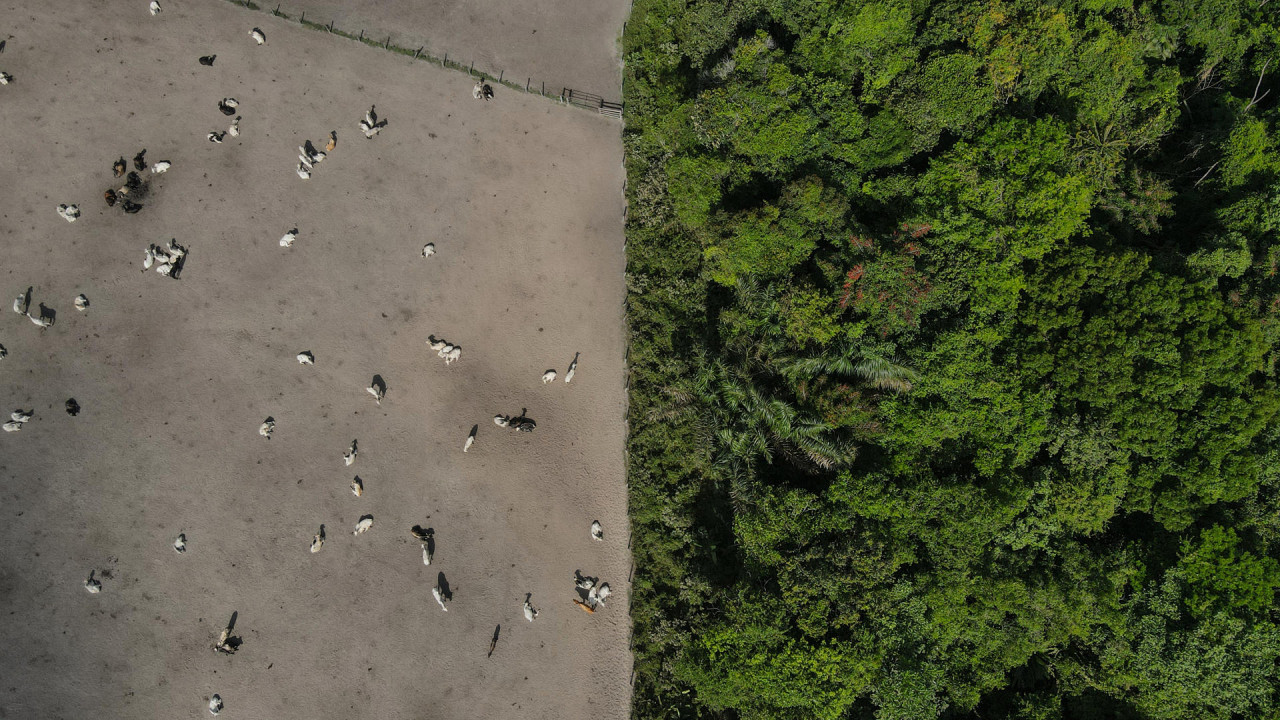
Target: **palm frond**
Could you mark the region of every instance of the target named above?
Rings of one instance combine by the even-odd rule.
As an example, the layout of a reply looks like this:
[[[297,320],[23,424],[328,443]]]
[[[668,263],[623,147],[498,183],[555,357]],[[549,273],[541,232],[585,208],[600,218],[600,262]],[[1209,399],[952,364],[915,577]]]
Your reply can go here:
[[[871,383],[875,388],[900,392],[909,392],[913,387],[912,383],[919,379],[919,374],[910,369],[882,358],[866,358],[855,364],[854,373]]]
[[[856,346],[848,346],[833,354],[806,358],[786,358],[780,363],[779,372],[791,382],[807,379],[814,379],[826,375],[833,375],[866,380],[876,389],[909,392],[920,375],[911,369],[884,358],[864,357]]]

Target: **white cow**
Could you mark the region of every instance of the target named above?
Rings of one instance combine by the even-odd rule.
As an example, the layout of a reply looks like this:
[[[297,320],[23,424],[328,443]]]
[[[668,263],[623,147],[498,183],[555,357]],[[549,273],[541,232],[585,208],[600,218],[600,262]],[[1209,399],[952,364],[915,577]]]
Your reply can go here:
[[[575,353],[575,357],[568,369],[565,378],[565,382],[568,383],[573,379],[578,363],[578,358],[581,353]]]
[[[601,583],[598,587],[591,590],[588,596],[588,601],[594,604],[604,605],[606,599],[610,596],[611,592],[609,585],[606,583]]]

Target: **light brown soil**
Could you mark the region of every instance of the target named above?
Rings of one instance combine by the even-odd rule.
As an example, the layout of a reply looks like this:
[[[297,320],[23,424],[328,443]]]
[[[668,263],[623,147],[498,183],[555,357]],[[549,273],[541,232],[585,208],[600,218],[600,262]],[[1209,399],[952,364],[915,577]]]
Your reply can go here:
[[[35,408],[35,418],[19,433],[0,433],[0,640],[4,658],[0,718],[200,718],[210,693],[221,693],[227,718],[624,718],[629,713],[628,541],[623,460],[622,177],[619,126],[602,118],[501,88],[492,103],[472,100],[468,78],[219,2],[177,3],[150,18],[144,0],[122,3],[9,1],[0,33],[12,35],[0,64],[16,81],[0,89],[0,276],[7,291],[0,320],[0,409]],[[113,161],[146,147],[148,161],[171,160],[141,214],[127,215],[102,203]],[[141,271],[145,247],[173,238],[190,250],[180,280]],[[574,569],[610,581],[614,597],[594,616],[575,608]],[[338,146],[305,183],[295,175],[296,146],[337,129]],[[58,317],[44,333],[7,307],[28,286]],[[204,135],[228,124],[215,105],[225,95],[240,99],[243,136],[215,146]],[[497,428],[490,418],[526,407],[539,426],[531,435]],[[234,610],[243,647],[232,657],[210,646]],[[431,332],[462,346],[462,359],[448,367],[423,344]],[[414,523],[435,528],[438,549],[429,568],[408,530]],[[368,142],[355,126],[371,103],[390,125]],[[574,382],[540,383],[544,369],[564,370],[577,351],[582,356]],[[430,596],[441,571],[455,594],[446,614]],[[390,386],[380,408],[365,390],[375,372]],[[71,225],[54,213],[58,203],[78,203],[84,215]],[[542,614],[530,625],[520,609],[527,591]],[[350,531],[366,512],[375,517],[373,530],[354,538]],[[307,548],[322,523],[329,540],[314,556]],[[90,568],[102,578],[98,596],[81,587]],[[340,456],[355,437],[360,455],[349,469]],[[270,441],[257,434],[267,415],[279,423]],[[300,235],[290,250],[276,244],[295,225]],[[246,33],[258,25],[269,43],[257,48]],[[605,543],[588,537],[595,518],[605,527]],[[461,450],[473,424],[480,434],[469,454]],[[347,490],[355,474],[365,481],[363,498]],[[77,418],[62,411],[71,396],[84,408]],[[179,531],[188,537],[185,555],[170,548]],[[496,625],[502,630],[493,658],[485,657]],[[303,349],[315,352],[314,367],[294,360]],[[79,292],[92,302],[82,314],[71,303]],[[197,56],[215,53],[215,67],[200,67]],[[424,242],[435,242],[437,256],[421,258]]]
[[[474,62],[476,69],[523,84],[530,79],[535,92],[545,83],[548,94],[557,95],[566,87],[599,95],[612,102],[621,100],[620,38],[631,0],[381,0],[377,2],[352,2],[348,0],[256,0],[265,10],[276,8],[294,18],[305,12],[306,20],[323,24],[334,23],[335,28],[357,35],[362,29],[365,36],[415,50],[424,45],[427,53],[469,65]]]

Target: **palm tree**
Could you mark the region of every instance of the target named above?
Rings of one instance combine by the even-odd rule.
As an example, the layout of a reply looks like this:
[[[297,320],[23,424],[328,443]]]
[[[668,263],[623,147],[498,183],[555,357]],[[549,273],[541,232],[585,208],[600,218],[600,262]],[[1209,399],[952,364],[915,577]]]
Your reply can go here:
[[[692,394],[673,394],[677,401],[672,411],[681,414],[692,409],[699,411],[696,421],[704,436],[712,442],[714,464],[741,472],[760,459],[770,464],[778,454],[798,468],[807,472],[827,471],[850,464],[856,456],[856,449],[836,426],[802,412],[783,399],[770,395],[744,371],[730,368],[722,361],[705,359],[694,379]]]
[[[888,359],[864,356],[858,346],[851,343],[818,357],[800,358],[785,355],[785,342],[780,334],[733,334],[717,356],[700,349],[688,362],[693,371],[692,384],[682,387],[669,386],[663,390],[672,401],[664,408],[653,408],[648,415],[650,422],[691,417],[709,450],[712,463],[729,477],[746,480],[754,476],[754,464],[761,461],[771,465],[778,456],[802,472],[816,474],[849,466],[858,454],[850,430],[796,405],[794,399],[806,400],[811,387],[835,377],[856,378],[876,389],[901,393],[910,391],[919,376],[914,371]],[[746,279],[738,283],[735,307],[750,317],[768,317],[775,314],[768,306],[776,301],[768,290]]]
[[[782,358],[779,368],[780,373],[790,380],[813,379],[825,376],[840,376],[864,380],[874,388],[901,393],[910,392],[914,382],[919,380],[919,373],[885,358],[865,357],[856,345],[848,344],[833,354],[807,358]]]

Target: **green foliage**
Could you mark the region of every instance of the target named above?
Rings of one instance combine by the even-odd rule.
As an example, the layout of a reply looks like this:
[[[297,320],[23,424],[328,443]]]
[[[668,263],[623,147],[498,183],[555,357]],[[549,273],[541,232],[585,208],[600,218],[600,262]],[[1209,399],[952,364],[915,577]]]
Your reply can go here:
[[[922,111],[928,112],[935,123],[942,128],[957,133],[965,133],[980,126],[995,104],[995,98],[991,87],[984,74],[982,60],[970,54],[957,53],[934,57],[928,63],[912,88],[917,92]]]
[[[1280,629],[1266,619],[1253,622],[1221,612],[1207,615],[1196,624],[1183,622],[1181,584],[1175,571],[1160,584],[1145,589],[1129,608],[1127,623],[1115,629],[1107,628],[1101,632],[1097,662],[1086,671],[1099,673],[1099,688],[1130,701],[1142,717],[1175,720],[1194,720],[1200,718],[1275,717],[1280,674],[1275,661],[1280,655]]]
[[[722,198],[721,186],[729,170],[729,164],[721,159],[708,156],[679,156],[667,165],[668,189],[678,219],[687,226],[699,227],[706,223],[711,210]]]
[[[791,639],[777,628],[752,624],[735,624],[708,629],[690,651],[690,657],[678,667],[677,673],[699,688],[699,697],[713,709],[735,708],[746,718],[814,718],[839,720],[866,687],[875,669],[861,655],[833,642],[815,644]],[[742,617],[777,615],[768,608],[750,608],[746,598],[736,614]]]
[[[724,285],[734,285],[742,278],[753,276],[767,278],[783,276],[810,257],[821,241],[837,232],[848,209],[848,203],[816,178],[806,177],[789,184],[776,204],[771,202],[727,218],[705,251],[708,272],[713,280]]]
[[[636,573],[633,595],[636,718],[1278,718],[1280,542],[1280,149],[1280,31],[1266,3],[1225,0],[996,0],[987,3],[881,0],[637,0],[626,34],[630,416],[628,465]]]
[[[864,86],[864,95],[873,96],[888,85],[911,65],[918,51],[913,42],[915,29],[910,10],[904,5],[893,3],[867,3],[849,17],[836,17],[824,32],[806,36],[795,50],[812,71],[827,75],[851,85],[860,81]]]
[[[834,300],[827,294],[815,289],[799,288],[787,294],[782,315],[787,336],[796,346],[803,347],[810,344],[825,345],[842,333],[834,308]]]
[[[1221,608],[1230,609],[1239,608],[1260,611],[1272,605],[1275,591],[1280,585],[1280,561],[1270,557],[1260,557],[1240,548],[1240,542],[1234,530],[1215,525],[1201,532],[1198,545],[1188,540],[1183,542],[1180,567],[1190,589],[1186,599],[1193,614],[1204,615],[1212,609]]]
[[[1230,135],[1226,143],[1222,174],[1223,180],[1229,188],[1244,184],[1252,175],[1261,174],[1273,177],[1280,171],[1280,153],[1275,135],[1267,126],[1266,122],[1254,118],[1244,117]]]

